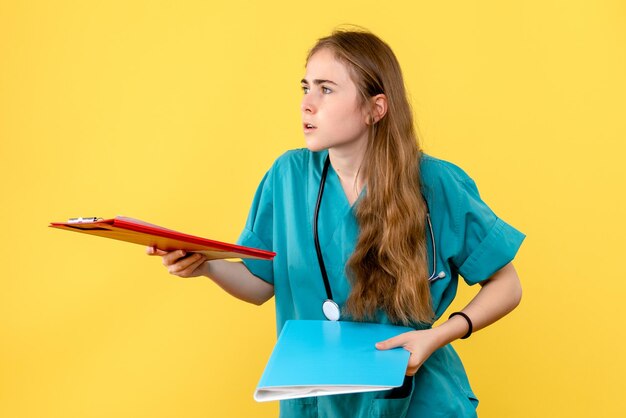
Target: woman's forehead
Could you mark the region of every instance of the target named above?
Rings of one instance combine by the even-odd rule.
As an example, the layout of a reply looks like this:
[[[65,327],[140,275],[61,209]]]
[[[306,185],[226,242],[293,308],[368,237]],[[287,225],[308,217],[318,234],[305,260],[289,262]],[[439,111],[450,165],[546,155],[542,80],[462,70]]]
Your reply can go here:
[[[351,82],[351,79],[346,64],[336,58],[334,52],[327,48],[324,48],[315,52],[309,59],[306,66],[305,80],[311,84],[314,80],[329,80],[339,85]]]

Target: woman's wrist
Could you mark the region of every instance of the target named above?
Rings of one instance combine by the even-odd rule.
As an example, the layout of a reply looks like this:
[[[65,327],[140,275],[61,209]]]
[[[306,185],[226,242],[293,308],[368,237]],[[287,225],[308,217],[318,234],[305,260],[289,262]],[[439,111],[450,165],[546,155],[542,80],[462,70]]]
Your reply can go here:
[[[207,260],[201,265],[200,270],[200,275],[208,278],[212,280],[210,272],[211,270],[211,264],[210,266],[211,260]]]
[[[442,347],[466,335],[468,328],[468,322],[461,316],[457,315],[452,317],[440,325],[432,329],[436,332],[439,347]]]

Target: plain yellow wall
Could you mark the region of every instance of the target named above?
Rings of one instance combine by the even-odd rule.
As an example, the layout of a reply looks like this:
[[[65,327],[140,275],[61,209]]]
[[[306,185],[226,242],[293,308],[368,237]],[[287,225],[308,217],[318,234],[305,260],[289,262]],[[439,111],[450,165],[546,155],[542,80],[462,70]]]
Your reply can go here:
[[[626,6],[623,1],[363,1],[274,2],[234,1],[0,1],[0,165],[2,245],[0,275],[0,416],[4,418],[47,417],[276,417],[277,403],[256,404],[251,396],[275,341],[273,301],[260,308],[231,299],[206,279],[180,279],[168,275],[158,260],[144,256],[142,247],[47,228],[47,223],[75,216],[132,216],[175,229],[234,242],[243,226],[256,185],[273,160],[285,150],[303,146],[299,110],[304,56],[314,41],[344,22],[365,26],[389,42],[401,61],[426,152],[459,164],[476,180],[483,197],[499,215],[529,235],[515,261],[525,289],[521,306],[508,318],[456,345],[480,400],[480,417],[617,417],[626,410],[622,376],[626,373],[624,354],[625,234]],[[477,289],[463,287],[453,308],[462,307]]]

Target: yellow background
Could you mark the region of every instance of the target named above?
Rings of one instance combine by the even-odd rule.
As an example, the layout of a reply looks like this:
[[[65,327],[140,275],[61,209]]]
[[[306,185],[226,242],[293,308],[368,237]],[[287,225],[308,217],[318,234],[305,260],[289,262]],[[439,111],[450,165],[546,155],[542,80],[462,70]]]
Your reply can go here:
[[[426,152],[459,164],[476,180],[483,197],[499,215],[528,235],[515,263],[525,288],[521,306],[506,319],[456,345],[480,400],[480,417],[617,417],[626,410],[624,392],[624,275],[626,91],[626,4],[622,1],[363,1],[273,2],[135,1],[0,1],[0,160],[2,259],[0,270],[0,416],[9,418],[40,417],[276,417],[277,403],[256,404],[251,396],[275,341],[273,301],[260,308],[234,300],[206,279],[181,279],[167,275],[157,259],[146,257],[142,247],[47,228],[47,223],[75,216],[131,216],[198,235],[234,242],[243,225],[257,184],[270,163],[285,150],[303,146],[299,112],[300,80],[307,48],[339,24],[354,23],[368,28],[391,44],[402,64]],[[477,289],[463,287],[453,309],[463,306]]]

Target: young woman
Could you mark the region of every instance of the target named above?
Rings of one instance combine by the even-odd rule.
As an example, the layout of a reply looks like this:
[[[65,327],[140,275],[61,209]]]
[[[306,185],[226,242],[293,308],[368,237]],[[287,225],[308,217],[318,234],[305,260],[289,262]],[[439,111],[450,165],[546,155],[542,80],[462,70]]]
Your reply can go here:
[[[419,148],[399,64],[391,49],[373,34],[359,31],[340,31],[318,41],[308,55],[302,86],[304,94],[301,106],[302,120],[307,149],[292,150],[279,157],[261,181],[239,244],[277,252],[274,261],[246,260],[242,263],[208,261],[196,253],[186,258],[183,250],[166,253],[149,247],[148,254],[161,256],[170,273],[183,277],[206,275],[235,297],[260,305],[275,295],[278,332],[287,319],[322,319],[326,316],[348,320],[410,325],[416,330],[376,344],[380,351],[400,346],[411,352],[405,383],[401,388],[387,391],[281,401],[281,417],[475,417],[477,400],[470,387],[461,361],[449,343],[487,326],[514,309],[521,299],[521,285],[511,262],[525,236],[499,218],[484,204],[472,179],[456,165],[424,154]],[[468,284],[481,284],[481,289],[461,313],[457,313],[437,327],[431,327],[455,298],[459,273]]]

